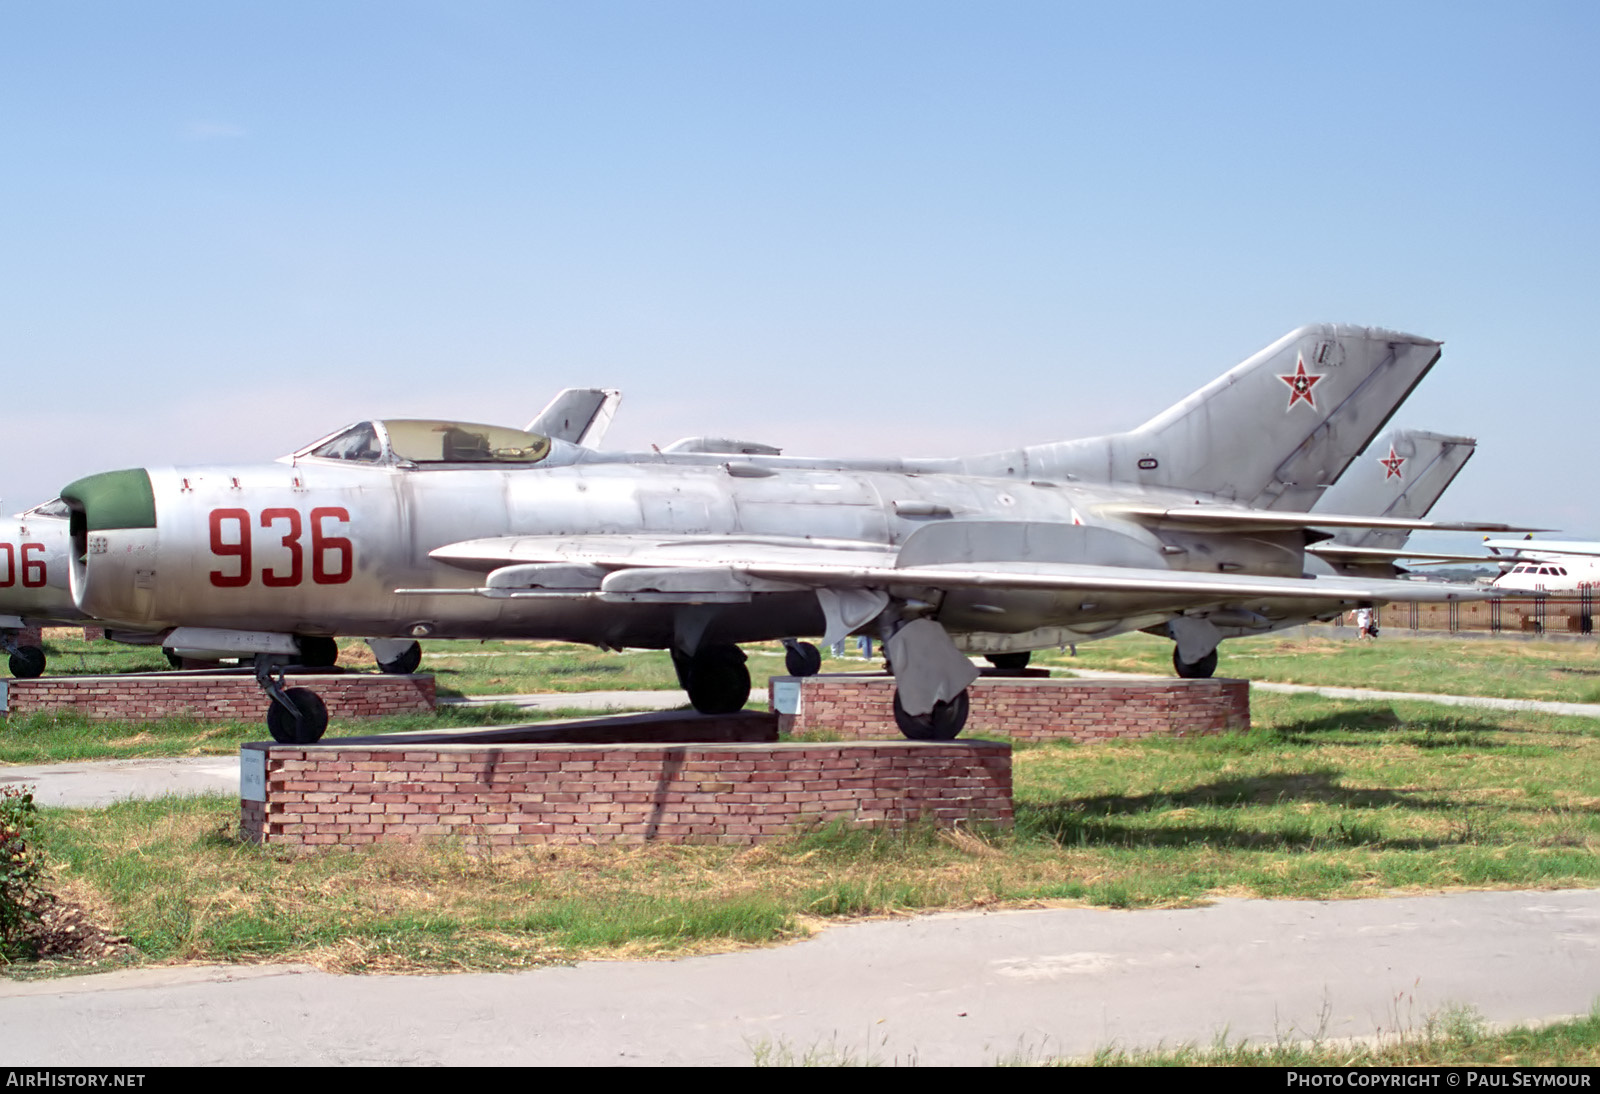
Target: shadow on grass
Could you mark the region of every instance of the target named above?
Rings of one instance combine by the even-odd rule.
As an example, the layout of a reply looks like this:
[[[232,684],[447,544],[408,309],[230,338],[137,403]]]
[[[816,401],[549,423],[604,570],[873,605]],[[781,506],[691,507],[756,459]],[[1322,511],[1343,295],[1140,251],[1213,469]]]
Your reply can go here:
[[[1414,850],[1429,849],[1461,843],[1461,837],[1427,839],[1386,837],[1378,819],[1342,812],[1329,816],[1282,818],[1278,824],[1242,813],[1245,808],[1309,802],[1345,809],[1375,810],[1393,808],[1433,812],[1460,810],[1458,804],[1388,789],[1344,787],[1337,782],[1339,771],[1327,770],[1245,777],[1198,785],[1185,790],[1138,795],[1107,795],[1042,803],[1017,802],[1015,820],[1018,835],[1049,839],[1066,845],[1135,847],[1212,846],[1265,850],[1307,850],[1317,848],[1369,846]],[[1160,827],[1123,823],[1114,818],[1184,810],[1217,808],[1242,810],[1237,815],[1180,817]]]
[[[1402,718],[1390,706],[1373,704],[1354,707],[1318,716],[1283,721],[1271,727],[1273,734],[1285,743],[1325,746],[1334,742],[1328,739],[1337,734],[1376,735],[1370,741],[1352,740],[1350,744],[1404,744],[1423,749],[1469,748],[1476,750],[1506,747],[1496,736],[1515,731],[1495,722],[1469,717],[1444,714]]]

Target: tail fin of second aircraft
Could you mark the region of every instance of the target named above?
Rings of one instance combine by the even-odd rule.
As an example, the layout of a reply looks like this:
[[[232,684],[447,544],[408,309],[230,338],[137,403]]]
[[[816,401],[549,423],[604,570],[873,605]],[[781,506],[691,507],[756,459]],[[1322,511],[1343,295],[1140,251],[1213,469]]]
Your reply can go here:
[[[1320,501],[1314,512],[1417,519],[1425,517],[1475,452],[1475,439],[1416,430],[1395,430],[1367,449]],[[1410,533],[1402,529],[1342,529],[1333,537],[1336,543],[1351,546],[1397,550],[1404,548]]]
[[[1138,428],[1123,434],[1028,448],[1011,456],[1021,457],[1031,474],[1177,489],[1253,507],[1308,511],[1379,431],[1439,356],[1440,342],[1388,330],[1326,324],[1303,327],[1288,334]],[[969,461],[976,467],[993,457]]]

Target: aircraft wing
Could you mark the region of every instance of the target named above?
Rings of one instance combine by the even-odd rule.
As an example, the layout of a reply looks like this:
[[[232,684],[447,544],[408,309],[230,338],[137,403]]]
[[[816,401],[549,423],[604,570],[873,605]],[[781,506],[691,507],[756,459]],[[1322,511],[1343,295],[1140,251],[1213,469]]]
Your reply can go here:
[[[1189,603],[1197,599],[1302,598],[1325,601],[1438,601],[1485,598],[1491,594],[1472,587],[1409,581],[1322,576],[1291,578],[1197,572],[1147,566],[1023,560],[897,565],[893,548],[851,541],[830,544],[793,537],[759,537],[610,535],[606,536],[516,536],[467,541],[438,548],[430,555],[451,564],[489,573],[480,588],[400,589],[403,595],[476,594],[494,597],[582,596],[603,599],[686,603],[746,599],[753,593],[851,588],[995,589],[1046,592],[1095,591],[1154,594]]]

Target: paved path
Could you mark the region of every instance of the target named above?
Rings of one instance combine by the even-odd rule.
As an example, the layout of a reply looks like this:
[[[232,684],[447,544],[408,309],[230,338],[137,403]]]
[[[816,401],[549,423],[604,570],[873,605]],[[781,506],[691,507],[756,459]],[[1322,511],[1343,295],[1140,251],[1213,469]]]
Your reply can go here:
[[[0,765],[0,784],[24,784],[34,788],[35,801],[38,805],[77,808],[99,808],[119,800],[157,798],[170,795],[223,794],[237,796],[239,789],[239,761],[237,756],[198,757],[83,761],[43,765]]]
[[[1395,692],[1356,688],[1299,685],[1250,681],[1252,690],[1291,694],[1315,694],[1326,697],[1351,700],[1425,702],[1446,705],[1510,711],[1525,711],[1561,715],[1600,718],[1600,704],[1591,704],[1422,693]],[[1087,679],[1173,679],[1166,676],[1068,668],[1074,675]]]
[[[0,1056],[10,1066],[252,1064],[737,1065],[753,1063],[763,1049],[851,1056],[884,1063],[985,1064],[1004,1058],[1087,1054],[1099,1047],[1211,1042],[1219,1035],[1256,1040],[1361,1037],[1420,1030],[1426,1018],[1453,1004],[1470,1005],[1492,1023],[1586,1014],[1600,989],[1600,891],[1477,893],[1340,902],[1224,900],[1202,909],[1127,911],[1085,909],[933,916],[837,926],[796,945],[668,962],[599,962],[518,973],[420,977],[334,976],[295,966],[143,969],[98,976],[0,984]]]

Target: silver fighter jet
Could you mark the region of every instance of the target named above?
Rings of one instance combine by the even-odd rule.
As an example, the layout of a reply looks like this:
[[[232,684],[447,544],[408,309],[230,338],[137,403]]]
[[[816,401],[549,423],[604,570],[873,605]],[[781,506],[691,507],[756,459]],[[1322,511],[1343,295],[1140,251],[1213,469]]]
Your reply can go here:
[[[751,684],[738,643],[820,633],[826,642],[869,629],[883,636],[896,682],[896,719],[909,737],[950,739],[965,723],[973,634],[984,652],[1015,652],[1139,628],[1165,628],[1183,665],[1201,664],[1224,635],[1208,616],[1282,598],[1335,605],[1475,596],[1456,587],[1307,573],[1307,546],[1326,528],[1438,528],[1411,519],[1307,513],[1439,357],[1439,342],[1384,330],[1318,324],[1295,330],[1139,428],[1126,433],[952,459],[829,459],[779,456],[771,447],[703,438],[647,453],[604,453],[534,432],[447,421],[374,420],[349,427],[270,465],[132,469],[82,478],[61,493],[71,512],[72,588],[80,611],[130,627],[167,630],[173,644],[197,637],[255,651],[276,738],[314,741],[327,723],[320,700],[306,689],[285,690],[270,674],[271,656],[293,651],[295,636],[528,637],[671,650],[682,683],[701,712],[739,709]]]

